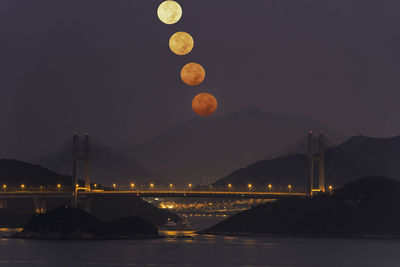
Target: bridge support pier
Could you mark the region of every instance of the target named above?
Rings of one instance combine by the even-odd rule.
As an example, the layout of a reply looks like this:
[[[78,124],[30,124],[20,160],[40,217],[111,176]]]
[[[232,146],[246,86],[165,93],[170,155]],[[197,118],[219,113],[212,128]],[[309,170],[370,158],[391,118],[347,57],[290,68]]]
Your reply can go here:
[[[75,209],[77,207],[78,199],[78,161],[84,161],[84,172],[85,180],[84,189],[87,193],[91,191],[90,170],[90,140],[88,132],[85,134],[84,147],[84,152],[82,156],[79,150],[79,139],[78,134],[76,131],[73,135],[73,161],[72,172],[73,182],[72,186],[73,190],[72,205]]]
[[[314,150],[314,139],[313,132],[309,130],[308,139],[308,169],[309,175],[306,179],[306,185],[307,189],[306,192],[308,196],[312,196],[314,192],[318,193],[319,192],[325,192],[325,156],[324,158],[325,150],[325,141],[324,134],[321,130],[319,137],[318,155],[315,155]],[[318,163],[318,189],[314,189],[314,162]]]
[[[35,198],[33,199],[34,203],[34,212],[40,214],[42,214],[46,212],[47,211],[46,204],[46,200],[44,199]]]
[[[89,198],[85,200],[84,203],[84,209],[87,213],[91,213],[91,208],[92,200],[93,199]]]
[[[7,208],[7,199],[0,199],[0,209],[4,209]]]

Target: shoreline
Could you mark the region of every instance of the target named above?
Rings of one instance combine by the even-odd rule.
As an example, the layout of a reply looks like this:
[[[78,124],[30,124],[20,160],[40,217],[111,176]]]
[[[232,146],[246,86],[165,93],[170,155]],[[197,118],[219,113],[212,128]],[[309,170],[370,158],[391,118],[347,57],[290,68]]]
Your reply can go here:
[[[277,238],[304,238],[327,239],[367,239],[390,240],[400,240],[400,236],[393,234],[385,234],[387,235],[381,234],[382,235],[377,234],[373,234],[351,235],[330,235],[296,234],[259,234],[250,232],[244,233],[239,232],[237,233],[233,232],[229,233],[229,232],[224,233],[218,232],[208,232],[200,231],[196,234],[203,235],[228,236],[235,237],[254,237]]]

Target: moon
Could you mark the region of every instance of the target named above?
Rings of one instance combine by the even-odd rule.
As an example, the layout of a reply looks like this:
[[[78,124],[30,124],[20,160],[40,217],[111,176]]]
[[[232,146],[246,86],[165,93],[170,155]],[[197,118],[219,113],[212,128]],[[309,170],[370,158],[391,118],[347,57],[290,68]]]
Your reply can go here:
[[[183,82],[189,85],[194,86],[201,84],[204,81],[205,77],[205,71],[203,67],[200,64],[191,62],[187,64],[182,68],[181,73],[181,78]]]
[[[157,13],[159,18],[163,23],[168,24],[173,24],[177,23],[180,19],[182,15],[182,8],[177,2],[169,0],[161,3],[158,8]]]
[[[193,111],[199,115],[204,117],[212,115],[216,110],[218,105],[216,98],[212,95],[208,93],[200,93],[194,97],[192,103],[192,107]]]
[[[169,46],[172,52],[178,55],[185,55],[191,52],[194,46],[194,41],[191,35],[185,32],[175,32],[171,37],[169,41]]]

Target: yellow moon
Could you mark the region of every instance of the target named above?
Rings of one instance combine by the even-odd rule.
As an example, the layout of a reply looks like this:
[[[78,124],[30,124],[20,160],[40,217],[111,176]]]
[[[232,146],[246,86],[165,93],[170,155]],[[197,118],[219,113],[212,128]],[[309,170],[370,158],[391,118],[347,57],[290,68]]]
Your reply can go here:
[[[191,35],[185,32],[175,32],[171,37],[169,41],[169,45],[172,52],[178,55],[185,55],[191,52],[194,46],[194,41]]]
[[[159,18],[163,23],[168,24],[172,24],[177,23],[180,19],[182,15],[182,8],[177,2],[169,0],[161,3],[158,8],[157,13]]]
[[[181,73],[181,78],[183,82],[189,85],[193,86],[201,84],[204,81],[205,77],[205,71],[203,67],[200,64],[196,63],[188,63],[182,68]]]
[[[197,113],[199,115],[204,117],[212,115],[216,110],[218,105],[216,98],[212,95],[208,93],[201,93],[197,95],[193,99],[192,103],[192,107],[193,111]]]

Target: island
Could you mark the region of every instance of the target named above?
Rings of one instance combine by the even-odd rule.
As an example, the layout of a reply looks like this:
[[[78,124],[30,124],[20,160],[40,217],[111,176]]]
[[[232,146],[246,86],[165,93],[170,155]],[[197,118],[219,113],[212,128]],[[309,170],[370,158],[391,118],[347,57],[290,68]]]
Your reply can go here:
[[[400,181],[382,177],[366,177],[347,184],[342,188],[336,190],[331,194],[327,193],[305,198],[281,199],[261,205],[235,215],[202,232],[211,234],[253,234],[273,236],[280,236],[333,237],[375,237],[396,238],[400,237],[400,214],[398,210],[400,203]]]
[[[85,240],[118,239],[149,238],[154,238],[159,237],[157,228],[152,224],[138,216],[132,216],[116,219],[110,222],[103,221],[84,211],[79,209],[61,206],[43,214],[34,215],[27,223],[22,231],[11,236],[12,238],[33,239],[68,240]]]

